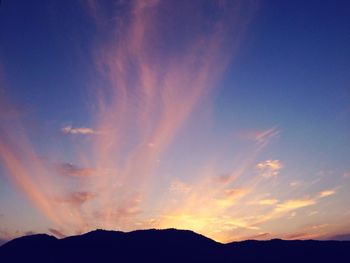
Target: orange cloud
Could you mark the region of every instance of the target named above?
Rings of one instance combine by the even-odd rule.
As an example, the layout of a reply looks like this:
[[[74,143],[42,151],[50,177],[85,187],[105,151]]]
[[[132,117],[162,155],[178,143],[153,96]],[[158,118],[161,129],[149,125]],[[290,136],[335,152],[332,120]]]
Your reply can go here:
[[[321,198],[330,196],[335,194],[337,192],[334,190],[323,190],[325,191],[321,191],[319,194],[320,199]]]
[[[232,188],[230,189],[225,189],[221,195],[216,199],[216,204],[221,207],[228,207],[232,206],[236,202],[243,196],[248,193],[248,189],[238,188]]]
[[[317,202],[316,201],[315,199],[291,199],[293,200],[288,200],[284,202],[278,204],[276,208],[275,207],[275,212],[287,212],[301,208],[313,205]]]
[[[262,199],[264,200],[260,200],[258,203],[258,204],[263,205],[274,205],[278,203],[279,201],[276,199]]]

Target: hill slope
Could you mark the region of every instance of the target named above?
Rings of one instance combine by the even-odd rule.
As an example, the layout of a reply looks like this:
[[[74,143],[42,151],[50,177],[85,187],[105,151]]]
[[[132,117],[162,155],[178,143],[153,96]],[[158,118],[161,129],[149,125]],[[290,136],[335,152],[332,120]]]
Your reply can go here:
[[[261,241],[251,241],[235,242],[227,244],[221,244],[191,231],[170,229],[164,230],[153,230],[140,230],[127,233],[114,231],[97,230],[81,235],[60,239],[44,234],[28,236],[15,239],[0,247],[0,262],[7,262],[216,262],[315,262],[350,262],[350,242],[344,241],[285,241],[281,240]]]

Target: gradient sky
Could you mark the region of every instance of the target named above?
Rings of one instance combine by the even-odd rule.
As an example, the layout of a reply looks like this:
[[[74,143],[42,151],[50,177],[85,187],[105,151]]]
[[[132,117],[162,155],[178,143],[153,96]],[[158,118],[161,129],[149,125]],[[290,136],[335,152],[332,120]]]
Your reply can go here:
[[[350,1],[213,1],[166,1],[150,0],[138,1],[4,0],[0,6],[0,238],[4,240],[31,233],[44,232],[60,237],[81,233],[97,228],[124,230],[172,227],[190,229],[222,242],[252,238],[321,239],[347,235],[350,230]]]

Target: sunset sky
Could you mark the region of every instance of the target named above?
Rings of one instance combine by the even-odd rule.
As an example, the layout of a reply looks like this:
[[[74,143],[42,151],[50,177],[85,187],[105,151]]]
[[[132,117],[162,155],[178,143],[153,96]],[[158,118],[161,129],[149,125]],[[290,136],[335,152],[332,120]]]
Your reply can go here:
[[[0,241],[32,233],[46,233],[60,237],[83,233],[97,228],[127,231],[138,229],[159,228],[190,229],[221,242],[249,239],[326,239],[350,236],[350,1],[204,0],[145,0],[133,1],[61,0],[3,0],[0,6]]]

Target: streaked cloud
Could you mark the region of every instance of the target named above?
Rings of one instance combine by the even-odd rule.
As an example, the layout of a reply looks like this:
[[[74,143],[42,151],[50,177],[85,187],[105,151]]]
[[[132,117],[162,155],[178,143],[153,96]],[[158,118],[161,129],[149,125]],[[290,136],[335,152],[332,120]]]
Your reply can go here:
[[[278,175],[283,166],[281,162],[278,160],[266,160],[266,161],[258,163],[257,166],[256,166],[262,176],[266,178],[270,178]]]
[[[31,145],[23,134],[18,134],[14,132],[18,128],[19,124],[13,122],[12,127],[8,126],[2,126],[0,122],[0,157],[6,171],[14,185],[24,192],[31,201],[37,206],[40,211],[55,223],[59,224],[59,219],[50,198],[45,190],[50,189],[47,176],[48,172],[45,166],[35,153]],[[46,183],[46,189],[41,186]]]

